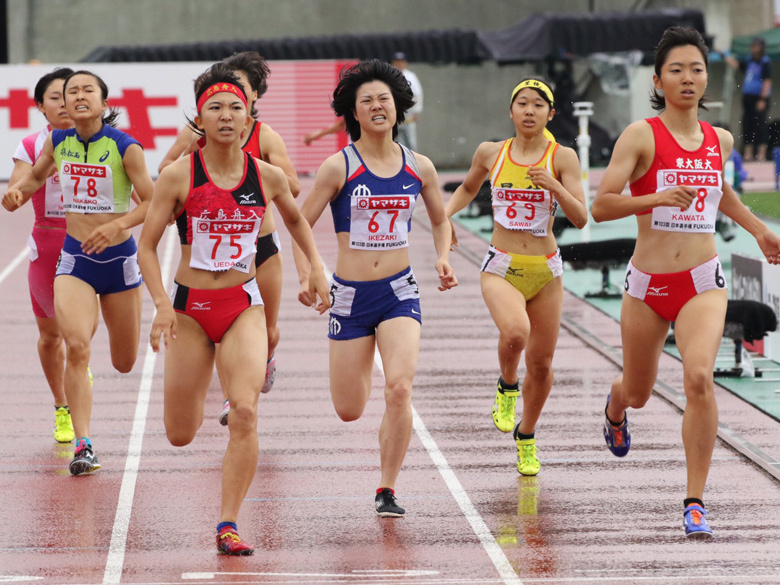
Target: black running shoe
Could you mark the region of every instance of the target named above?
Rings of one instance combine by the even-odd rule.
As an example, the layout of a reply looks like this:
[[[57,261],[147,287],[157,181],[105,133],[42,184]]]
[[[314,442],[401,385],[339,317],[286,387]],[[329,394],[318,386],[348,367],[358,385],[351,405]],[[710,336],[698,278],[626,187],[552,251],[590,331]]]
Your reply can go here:
[[[389,488],[385,488],[375,495],[375,503],[377,514],[381,517],[403,517],[405,513],[405,509],[398,506],[393,490]]]
[[[89,445],[84,441],[80,441],[74,453],[74,457],[69,466],[70,473],[75,476],[92,474],[99,470],[101,466],[96,455],[94,453],[91,445]]]

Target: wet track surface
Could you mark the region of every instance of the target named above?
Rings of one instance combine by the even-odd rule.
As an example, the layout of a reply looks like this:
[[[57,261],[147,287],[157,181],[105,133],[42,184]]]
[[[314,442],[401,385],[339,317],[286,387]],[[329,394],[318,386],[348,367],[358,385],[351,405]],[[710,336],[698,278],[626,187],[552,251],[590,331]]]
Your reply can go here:
[[[483,241],[460,230],[461,250],[451,256],[461,286],[442,294],[436,290],[435,253],[421,208],[411,235],[412,264],[421,287],[424,326],[414,393],[415,433],[395,491],[408,514],[401,520],[376,518],[372,498],[379,479],[377,433],[383,410],[381,371],[375,368],[374,394],[361,420],[342,423],[333,410],[328,389],[326,319],[300,305],[287,232],[280,229],[286,261],[276,386],[260,399],[260,463],[239,519],[240,533],[258,549],[252,558],[219,557],[214,548],[214,528],[219,511],[220,467],[228,432],[216,422],[222,398],[215,377],[208,399],[206,420],[193,444],[175,449],[166,442],[162,420],[162,355],[155,360],[145,350],[153,305],[145,292],[141,352],[132,374],[120,375],[111,370],[103,324],[93,342],[92,367],[95,377],[92,438],[104,469],[92,477],[72,478],[66,470],[73,446],[53,443],[51,401],[35,352],[36,332],[26,287],[26,259],[14,269],[33,221],[30,208],[12,215],[0,211],[0,308],[4,444],[0,462],[0,583],[353,583],[421,585],[519,583],[780,583],[780,482],[722,441],[717,443],[705,498],[715,536],[710,542],[686,542],[681,525],[686,470],[677,407],[656,394],[642,411],[629,413],[633,438],[631,454],[620,460],[607,452],[601,433],[604,402],[610,383],[619,371],[620,331],[612,319],[570,294],[564,297],[564,323],[554,361],[556,381],[536,433],[543,470],[536,478],[519,477],[515,467],[516,448],[510,435],[497,432],[489,416],[498,372],[496,352],[497,332],[481,299],[477,264],[484,253]],[[718,391],[722,431],[772,458],[780,457],[780,424],[729,393]],[[663,356],[658,387],[673,399],[682,388],[679,361]],[[314,229],[326,264],[335,265],[335,239],[327,212]]]

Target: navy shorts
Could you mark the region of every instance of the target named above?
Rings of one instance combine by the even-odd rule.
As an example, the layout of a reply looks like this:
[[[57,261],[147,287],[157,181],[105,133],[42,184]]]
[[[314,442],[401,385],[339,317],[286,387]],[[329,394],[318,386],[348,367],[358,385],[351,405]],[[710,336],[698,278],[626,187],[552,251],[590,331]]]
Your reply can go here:
[[[143,282],[137,260],[137,246],[132,236],[120,244],[106,248],[103,252],[86,255],[81,249],[81,242],[67,234],[57,265],[56,276],[65,275],[73,276],[89,284],[99,296],[126,291],[140,286]]]
[[[377,327],[381,322],[398,317],[410,317],[421,323],[419,287],[410,267],[385,279],[373,281],[349,281],[341,279],[334,274],[330,290],[331,302],[328,337],[335,340],[346,340],[375,335]]]

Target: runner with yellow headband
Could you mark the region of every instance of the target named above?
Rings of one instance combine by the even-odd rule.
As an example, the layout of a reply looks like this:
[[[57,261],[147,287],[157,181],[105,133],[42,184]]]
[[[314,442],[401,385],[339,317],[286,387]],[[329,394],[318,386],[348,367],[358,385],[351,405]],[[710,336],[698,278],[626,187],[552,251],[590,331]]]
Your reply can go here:
[[[513,432],[518,450],[517,467],[522,475],[536,475],[541,467],[536,451],[535,427],[553,384],[552,360],[560,326],[563,294],[561,257],[552,231],[553,217],[558,206],[578,229],[587,223],[587,210],[581,184],[579,160],[574,150],[559,145],[545,127],[554,115],[554,97],[548,85],[539,79],[525,79],[511,93],[510,115],[516,130],[514,138],[499,142],[484,142],[478,147],[466,178],[447,204],[446,210],[449,218],[472,201],[486,178],[490,177],[494,222],[493,238],[481,269],[481,286],[484,300],[499,330],[498,358],[501,371],[493,407],[493,422],[501,432]],[[520,390],[517,368],[524,348],[526,369],[522,387],[523,409],[521,421],[515,426],[515,406]]]

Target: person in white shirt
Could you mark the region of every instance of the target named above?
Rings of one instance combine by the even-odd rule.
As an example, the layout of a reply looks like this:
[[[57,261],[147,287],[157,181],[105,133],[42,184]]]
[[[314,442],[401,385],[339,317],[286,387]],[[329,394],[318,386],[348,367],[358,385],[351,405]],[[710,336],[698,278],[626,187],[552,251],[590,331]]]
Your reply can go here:
[[[423,90],[419,80],[415,73],[408,69],[408,62],[406,56],[403,52],[398,52],[393,55],[391,64],[395,67],[400,70],[410,85],[414,99],[414,105],[406,112],[406,122],[398,126],[398,132],[397,141],[401,144],[414,151],[417,151],[417,122],[423,109]]]

